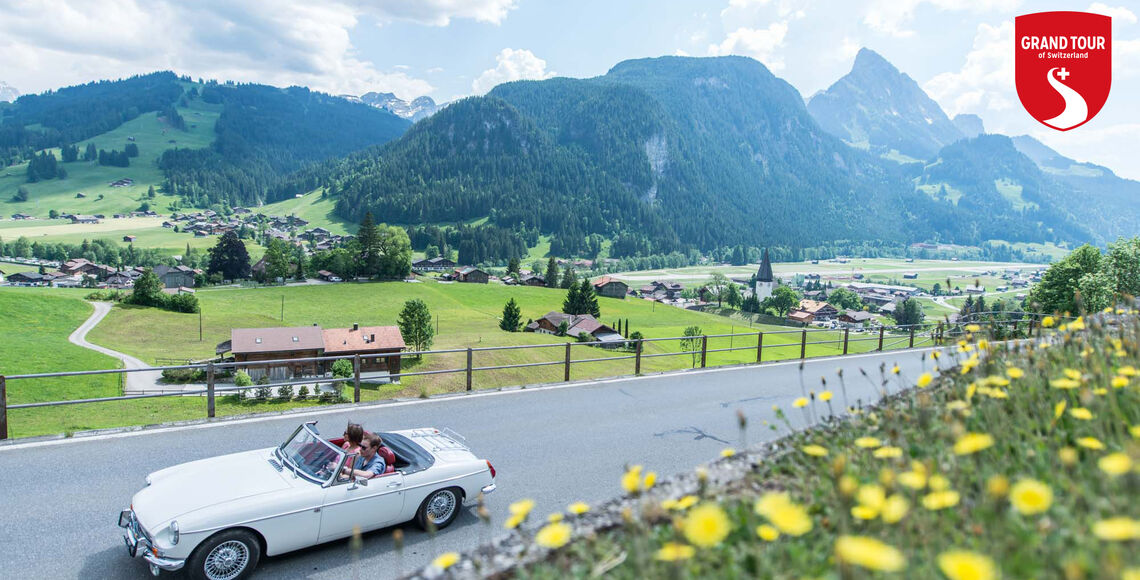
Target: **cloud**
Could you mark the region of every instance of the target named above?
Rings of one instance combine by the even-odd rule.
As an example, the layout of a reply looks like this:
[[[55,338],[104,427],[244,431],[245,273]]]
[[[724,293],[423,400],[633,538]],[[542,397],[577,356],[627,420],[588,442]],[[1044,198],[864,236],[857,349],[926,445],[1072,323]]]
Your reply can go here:
[[[991,12],[1011,12],[1021,4],[1021,0],[873,0],[867,6],[863,21],[869,28],[886,35],[901,38],[913,37],[917,32],[908,26],[913,22],[916,9],[924,3],[928,3],[943,11],[958,11],[967,10],[978,15]]]
[[[949,116],[964,112],[1004,111],[1019,102],[1015,88],[1013,39],[1014,27],[1012,22],[1006,21],[997,26],[982,23],[978,26],[971,51],[967,54],[965,63],[959,71],[942,73],[929,80],[923,87],[927,93],[939,103]]]
[[[362,0],[359,4],[361,9],[374,15],[383,20],[407,20],[435,26],[448,26],[452,19],[470,19],[481,22],[500,24],[511,10],[516,7],[516,0]]]
[[[484,94],[499,84],[517,80],[539,80],[553,77],[555,73],[546,71],[546,61],[537,57],[530,50],[505,48],[496,57],[497,64],[496,68],[484,70],[472,83],[472,89],[475,94]]]
[[[17,0],[0,7],[0,54],[5,54],[4,80],[33,92],[103,78],[115,78],[167,68],[196,77],[282,85],[297,84],[336,94],[390,91],[405,99],[432,93],[435,88],[427,81],[410,75],[398,66],[387,73],[359,55],[350,38],[350,32],[365,15],[383,21],[402,19],[443,27],[456,18],[499,24],[515,6],[517,0],[336,0],[317,2],[306,0],[198,0],[189,3],[178,0]]]
[[[1133,24],[1137,23],[1138,19],[1135,13],[1128,9],[1122,6],[1118,7],[1112,7],[1100,2],[1096,2],[1089,6],[1087,11],[1112,17],[1116,21],[1122,21]]]
[[[779,21],[773,23],[764,29],[746,28],[742,27],[728,34],[724,41],[719,44],[713,44],[708,47],[708,55],[713,56],[720,56],[732,54],[748,56],[760,61],[773,71],[778,71],[784,69],[785,65],[782,54],[777,51],[784,46],[788,30],[788,21]]]

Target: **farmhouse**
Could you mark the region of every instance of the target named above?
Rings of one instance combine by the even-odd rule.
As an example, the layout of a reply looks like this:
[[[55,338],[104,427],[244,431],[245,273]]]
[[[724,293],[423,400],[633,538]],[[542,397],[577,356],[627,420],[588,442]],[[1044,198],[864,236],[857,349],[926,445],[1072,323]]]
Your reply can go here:
[[[386,372],[396,375],[400,373],[400,353],[407,347],[397,326],[380,326],[364,327],[354,324],[352,328],[323,330],[324,352],[325,356],[360,355],[360,372]],[[378,354],[390,354],[394,356],[377,357]]]
[[[810,313],[814,320],[830,320],[838,315],[838,310],[826,302],[822,302],[818,301],[805,299],[800,301],[799,310]]]
[[[566,336],[575,337],[584,332],[592,336],[594,340],[603,342],[602,348],[617,348],[625,344],[625,338],[612,328],[597,321],[593,316],[588,314],[574,315],[552,311],[546,315],[529,324],[524,328],[524,332],[533,332],[557,335],[562,324],[566,325]]]
[[[601,296],[623,299],[628,292],[629,288],[625,282],[608,276],[603,276],[592,283],[597,294]]]
[[[485,272],[477,268],[471,266],[467,266],[455,270],[452,276],[454,280],[461,282],[472,283],[481,283],[486,284],[489,280],[489,275]]]
[[[428,271],[444,271],[456,269],[456,262],[443,257],[437,257],[435,258],[417,260],[412,263],[413,270]]]
[[[655,281],[650,284],[642,286],[639,290],[639,293],[642,298],[651,298],[655,300],[675,299],[680,297],[683,290],[683,285],[679,283],[668,281],[664,282],[660,281]]]
[[[843,323],[851,325],[861,325],[865,323],[870,322],[874,319],[873,315],[865,311],[848,311],[840,316],[838,320]]]
[[[89,215],[71,215],[70,218],[73,224],[96,224],[100,223],[100,219],[95,216]]]
[[[8,283],[16,285],[42,285],[47,284],[50,280],[46,280],[44,275],[37,273],[39,272],[29,271],[27,272],[19,272],[9,275],[7,278]]]
[[[11,216],[13,220],[25,220],[36,219],[31,216],[27,214],[21,213],[16,213]]]
[[[217,353],[232,352],[235,362],[278,361],[282,362],[242,368],[255,380],[267,375],[273,380],[284,380],[295,377],[320,376],[331,370],[332,361],[314,361],[294,360],[327,356],[340,356],[359,355],[363,357],[382,354],[391,355],[361,360],[361,372],[386,372],[398,375],[400,368],[400,354],[406,347],[398,327],[392,326],[361,327],[355,323],[352,328],[322,330],[320,326],[246,329],[238,328],[231,329],[231,340],[218,345]]]
[[[547,286],[544,277],[531,274],[526,274],[519,277],[519,284],[527,286],[543,287]]]
[[[173,267],[160,265],[153,268],[153,271],[163,283],[165,288],[193,287],[195,284],[195,270],[187,266],[181,265]]]

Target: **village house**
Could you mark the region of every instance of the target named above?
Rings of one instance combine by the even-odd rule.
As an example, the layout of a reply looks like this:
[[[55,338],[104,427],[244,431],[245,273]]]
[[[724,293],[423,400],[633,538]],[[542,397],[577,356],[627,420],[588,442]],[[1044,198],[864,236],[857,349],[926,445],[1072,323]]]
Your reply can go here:
[[[489,275],[485,272],[477,268],[470,266],[456,269],[451,278],[459,282],[472,283],[481,283],[486,284],[489,280]]]
[[[527,286],[542,287],[546,287],[546,282],[543,276],[536,275],[528,273],[519,277],[519,284]]]
[[[597,321],[593,316],[588,314],[574,315],[551,311],[546,315],[529,324],[524,328],[524,332],[533,332],[557,335],[562,324],[566,324],[566,336],[575,337],[584,332],[588,334],[596,341],[603,341],[602,348],[617,348],[625,345],[625,338],[612,328]]]
[[[13,220],[30,220],[35,218],[27,214],[21,213],[16,213],[11,216]]]
[[[218,345],[216,350],[217,354],[232,353],[235,362],[252,362],[278,360],[282,362],[258,366],[240,367],[256,380],[267,375],[274,381],[310,376],[322,376],[331,371],[332,361],[313,361],[293,360],[329,356],[341,356],[360,355],[364,357],[376,355],[389,355],[361,360],[361,372],[398,374],[400,370],[400,354],[406,347],[398,327],[392,326],[361,327],[355,323],[352,328],[334,329],[323,329],[315,324],[307,327],[288,327],[248,329],[237,328],[231,329],[231,339]]]
[[[838,320],[842,323],[852,326],[861,326],[866,323],[873,321],[874,317],[870,312],[850,310],[839,316]]]
[[[321,270],[317,272],[319,279],[324,281],[331,282],[341,282],[342,280],[340,277],[329,271],[325,270]]]
[[[71,215],[70,217],[72,224],[96,224],[100,223],[100,219],[95,216],[91,215]]]
[[[650,298],[656,300],[671,300],[680,298],[683,288],[683,284],[672,282],[655,281],[647,285],[642,286],[639,290],[639,295],[643,298]]]
[[[351,328],[323,329],[324,349],[324,356],[360,355],[360,373],[377,373],[386,372],[392,375],[400,374],[401,357],[400,353],[407,347],[397,326],[378,326],[364,327],[354,324]],[[389,354],[394,356],[375,356],[381,354]]]
[[[628,292],[629,288],[625,282],[608,276],[603,276],[592,283],[597,294],[601,296],[623,299]]]
[[[455,269],[457,263],[444,257],[437,257],[435,258],[417,260],[412,263],[412,269],[422,271],[446,271]]]
[[[181,265],[172,267],[163,265],[160,265],[153,268],[153,272],[163,282],[164,288],[169,288],[192,287],[195,285],[195,270],[187,266]]]
[[[26,272],[18,272],[7,276],[7,283],[14,285],[31,285],[38,286],[47,284],[49,280],[45,280],[45,276],[34,271],[30,271]]]
[[[814,321],[823,321],[830,320],[838,315],[838,310],[826,302],[805,299],[800,301],[799,310],[811,313]]]

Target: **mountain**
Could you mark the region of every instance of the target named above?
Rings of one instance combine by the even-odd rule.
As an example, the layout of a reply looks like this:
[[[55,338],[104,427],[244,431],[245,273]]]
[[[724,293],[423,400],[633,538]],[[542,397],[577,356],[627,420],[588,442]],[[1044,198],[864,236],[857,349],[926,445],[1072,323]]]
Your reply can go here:
[[[14,87],[0,80],[0,102],[8,102],[15,101],[20,95],[19,91]]]
[[[1140,182],[1119,177],[1108,168],[1090,163],[1079,162],[1064,156],[1030,136],[1023,135],[1012,138],[1012,143],[1018,150],[1029,158],[1044,172],[1071,189],[1072,195],[1067,196],[1063,203],[1075,212],[1085,209],[1082,214],[1089,225],[1101,233],[1108,242],[1118,237],[1135,235],[1140,228]],[[1096,207],[1096,211],[1086,211],[1091,207]]]
[[[983,122],[979,116],[972,114],[958,114],[952,120],[953,123],[965,137],[970,138],[976,137],[985,133]]]
[[[410,121],[415,122],[435,114],[440,108],[431,97],[425,96],[418,97],[409,102],[400,99],[392,93],[370,92],[358,97],[359,101],[365,104],[385,110]]]
[[[294,177],[293,189],[324,187],[342,218],[357,221],[367,210],[391,223],[432,224],[476,221],[520,237],[550,236],[552,254],[565,256],[589,250],[597,237],[610,240],[609,254],[616,257],[741,246],[779,246],[790,257],[805,247],[872,254],[875,248],[931,239],[977,243],[993,237],[1017,241],[1074,240],[1088,237],[1067,213],[1055,211],[1050,197],[1030,212],[985,192],[964,204],[915,189],[918,182],[935,188],[936,180],[950,179],[936,171],[925,177],[922,164],[901,165],[851,147],[819,126],[794,88],[754,60],[740,57],[698,58],[664,57],[621,62],[600,78],[511,82],[498,86],[486,96],[465,99],[414,125],[403,137],[388,144],[314,167]],[[934,104],[925,113],[952,127]],[[978,204],[990,211],[986,221],[977,218]],[[866,70],[871,55],[860,58],[857,70]],[[990,227],[986,224],[1017,224],[1022,219],[1027,226]],[[963,156],[947,153],[947,167]],[[930,127],[924,121],[920,128],[930,137]]]
[[[864,47],[858,53],[851,71],[826,90],[813,95],[808,104],[808,110],[823,129],[853,145],[869,149],[876,154],[890,154],[892,150],[913,159],[930,159],[943,147],[963,137],[963,133],[908,75],[902,73],[880,55]]]

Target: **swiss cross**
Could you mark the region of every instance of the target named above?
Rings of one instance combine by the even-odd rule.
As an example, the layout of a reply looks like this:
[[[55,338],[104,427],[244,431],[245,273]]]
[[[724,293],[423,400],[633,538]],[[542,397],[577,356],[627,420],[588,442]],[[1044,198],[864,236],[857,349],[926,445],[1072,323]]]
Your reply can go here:
[[[1058,71],[1057,76],[1061,78],[1061,80],[1067,80],[1067,78],[1071,73],[1066,70],[1066,68],[1062,67],[1060,71]]]

